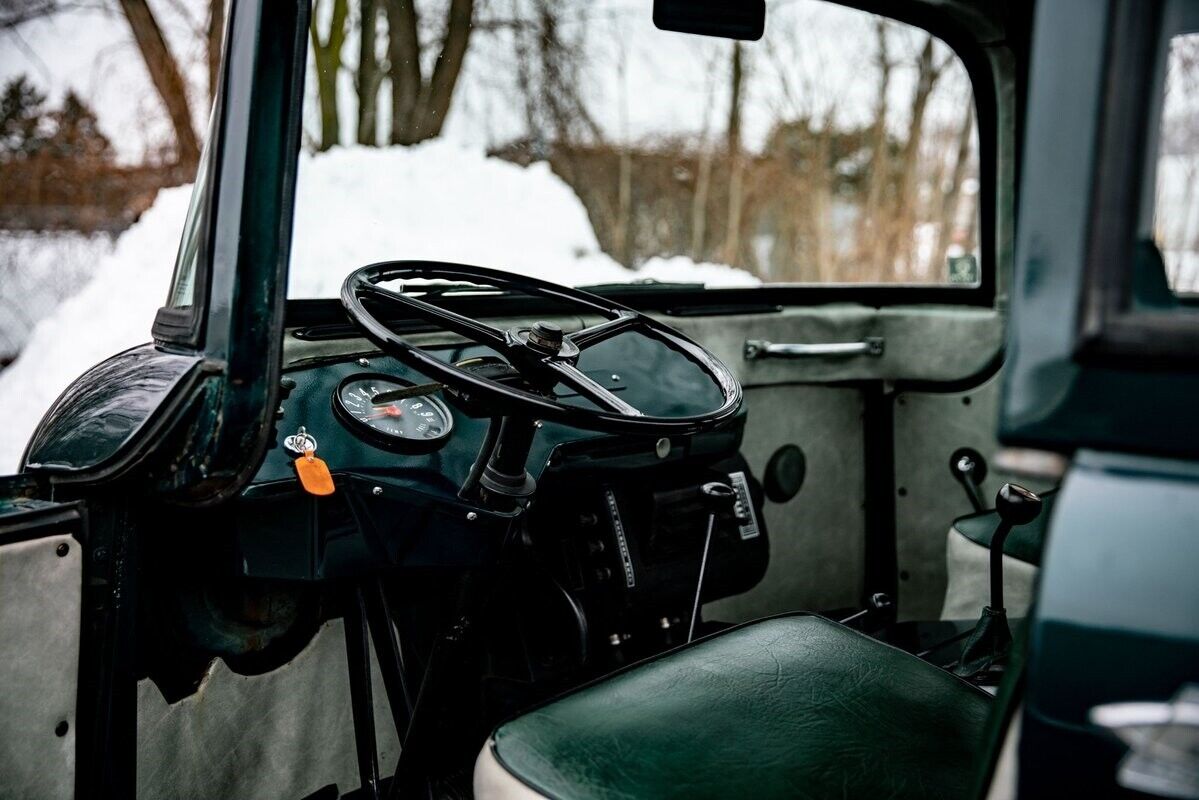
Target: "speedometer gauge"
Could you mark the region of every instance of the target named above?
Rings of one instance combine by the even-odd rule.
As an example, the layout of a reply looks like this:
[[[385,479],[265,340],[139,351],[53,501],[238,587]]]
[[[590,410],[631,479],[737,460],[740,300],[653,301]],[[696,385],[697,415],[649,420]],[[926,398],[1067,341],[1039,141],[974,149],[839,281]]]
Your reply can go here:
[[[378,403],[375,399],[378,395],[414,386],[410,382],[379,374],[356,374],[345,379],[338,385],[333,398],[334,411],[343,424],[360,437],[377,446],[404,452],[426,452],[436,449],[445,443],[453,428],[453,418],[445,403],[434,395],[435,389],[431,387],[428,394]]]

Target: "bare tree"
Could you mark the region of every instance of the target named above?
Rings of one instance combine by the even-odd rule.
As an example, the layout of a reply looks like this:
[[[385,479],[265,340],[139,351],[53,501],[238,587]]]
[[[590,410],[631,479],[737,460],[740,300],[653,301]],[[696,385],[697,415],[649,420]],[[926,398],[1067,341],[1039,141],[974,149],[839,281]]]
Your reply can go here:
[[[146,0],[119,0],[120,6],[128,22],[154,87],[165,107],[176,137],[176,157],[180,166],[190,171],[198,162],[200,150],[199,142],[192,124],[187,88],[178,64],[171,53],[161,29]]]
[[[340,142],[340,123],[338,109],[338,92],[337,79],[341,64],[341,53],[346,37],[348,9],[347,0],[333,0],[328,31],[322,39],[319,29],[318,12],[321,0],[315,0],[310,27],[311,44],[317,76],[321,126],[320,151],[328,150]]]
[[[8,30],[15,29],[28,22],[60,13],[68,8],[68,4],[62,0],[0,0],[0,30]]]
[[[215,100],[219,75],[224,35],[225,21],[225,0],[209,0],[209,16],[206,33],[206,48],[209,98],[210,103]]]
[[[358,98],[357,141],[361,144],[372,146],[377,145],[377,101],[379,89],[384,75],[376,53],[379,10],[376,0],[361,0],[360,6],[361,14],[360,49],[356,79]]]
[[[957,133],[957,146],[951,172],[944,186],[939,219],[937,243],[934,252],[931,266],[935,269],[944,264],[954,226],[958,217],[962,186],[969,166],[974,129],[974,112],[973,103],[968,103],[965,116]]]
[[[895,269],[902,269],[910,275],[912,268],[913,244],[912,234],[915,228],[916,212],[914,193],[917,172],[920,166],[920,151],[929,99],[937,83],[953,56],[947,54],[938,64],[935,60],[934,38],[928,35],[916,61],[917,77],[913,93],[907,135],[899,160],[890,230],[885,238],[886,244],[883,254],[886,258],[900,257]]]
[[[450,0],[439,50],[431,74],[426,81],[421,61],[420,23],[415,0],[387,0],[387,12],[389,27],[389,55],[392,92],[392,114],[391,142],[395,144],[413,144],[437,136],[441,133],[462,68],[473,28],[475,0]]]
[[[879,224],[884,215],[884,201],[887,187],[891,178],[891,165],[888,150],[887,120],[889,113],[888,95],[893,71],[895,65],[888,47],[888,22],[879,16],[875,22],[876,51],[875,62],[879,74],[870,135],[871,154],[867,193],[859,219],[857,241],[861,256],[861,267],[877,271],[880,278],[885,266],[879,263],[885,256],[885,252],[881,247],[881,232]]]
[[[742,49],[740,42],[734,42],[731,60],[730,87],[730,102],[727,144],[730,174],[727,223],[723,261],[728,264],[736,264],[739,257],[742,202],[743,158],[741,135],[744,72]]]

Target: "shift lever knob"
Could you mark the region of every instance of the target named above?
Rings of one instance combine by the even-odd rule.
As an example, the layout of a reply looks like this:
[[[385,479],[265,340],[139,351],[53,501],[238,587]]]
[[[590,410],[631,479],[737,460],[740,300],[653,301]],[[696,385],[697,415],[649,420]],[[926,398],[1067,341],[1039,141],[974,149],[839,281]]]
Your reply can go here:
[[[995,507],[1002,521],[1013,527],[1027,524],[1036,519],[1042,509],[1042,501],[1037,494],[1017,484],[1007,483],[1001,487],[996,496]]]

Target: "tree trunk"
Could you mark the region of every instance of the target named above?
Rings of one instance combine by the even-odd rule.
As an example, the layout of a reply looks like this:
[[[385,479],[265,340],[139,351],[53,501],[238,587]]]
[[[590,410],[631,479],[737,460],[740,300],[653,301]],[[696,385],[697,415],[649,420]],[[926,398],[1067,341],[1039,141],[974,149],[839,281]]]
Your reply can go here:
[[[966,168],[969,162],[970,148],[973,140],[974,118],[974,109],[972,103],[967,106],[966,116],[958,133],[956,157],[949,181],[949,185],[943,196],[939,223],[937,244],[933,257],[932,267],[936,269],[944,267],[951,236],[958,214],[962,183],[966,176]]]
[[[710,188],[713,157],[712,149],[705,143],[699,158],[695,192],[692,204],[691,243],[691,257],[693,261],[700,262],[704,261],[706,252],[705,247],[707,217],[708,213],[708,199]]]
[[[447,20],[446,36],[429,82],[423,89],[421,95],[421,118],[417,133],[420,141],[440,135],[464,61],[473,27],[474,0],[451,0]]]
[[[176,157],[180,166],[189,171],[194,169],[198,162],[200,150],[198,140],[193,127],[186,86],[178,65],[171,53],[162,32],[146,0],[119,0],[121,8],[130,26],[136,43],[145,63],[152,82],[167,111],[176,139]]]
[[[933,64],[933,38],[928,36],[917,62],[918,71],[913,97],[907,137],[899,163],[891,230],[886,251],[899,257],[898,262],[906,277],[911,274],[912,263],[914,254],[915,200],[913,196],[917,173],[920,163],[920,148],[923,136],[923,123],[929,99],[944,66]]]
[[[617,217],[614,233],[615,252],[618,259],[624,266],[631,268],[633,264],[632,227],[632,158],[627,148],[620,151],[619,162]]]
[[[215,101],[218,85],[224,35],[225,21],[225,0],[209,0],[209,19],[206,40],[206,50],[208,74],[208,87],[210,104]]]
[[[318,29],[318,2],[314,4],[310,27],[310,35],[317,76],[321,123],[321,139],[319,147],[322,152],[340,143],[340,128],[337,79],[341,64],[341,52],[346,32],[347,0],[333,0],[329,32],[322,42]]]
[[[357,72],[358,109],[357,130],[357,141],[361,144],[374,147],[377,143],[377,99],[381,78],[381,73],[376,53],[378,8],[375,0],[361,0],[361,23],[359,60]]]
[[[389,55],[392,102],[391,144],[409,145],[418,141],[415,136],[418,125],[417,105],[422,83],[417,13],[414,0],[387,0],[387,13],[389,32],[388,51]]]
[[[886,33],[888,24],[880,18],[876,22],[877,55],[876,61],[879,72],[879,82],[875,101],[874,118],[871,130],[871,151],[870,172],[866,199],[857,226],[857,248],[860,254],[858,269],[872,272],[881,272],[880,260],[886,257],[882,246],[884,233],[881,228],[885,190],[890,178],[890,163],[888,158],[886,121],[888,114],[888,96],[893,66],[889,56]]]
[[[743,170],[741,140],[742,92],[744,77],[742,50],[739,42],[735,42],[733,46],[731,78],[731,92],[727,143],[730,174],[727,223],[723,259],[726,264],[733,265],[737,264],[740,247],[740,236],[742,201]]]

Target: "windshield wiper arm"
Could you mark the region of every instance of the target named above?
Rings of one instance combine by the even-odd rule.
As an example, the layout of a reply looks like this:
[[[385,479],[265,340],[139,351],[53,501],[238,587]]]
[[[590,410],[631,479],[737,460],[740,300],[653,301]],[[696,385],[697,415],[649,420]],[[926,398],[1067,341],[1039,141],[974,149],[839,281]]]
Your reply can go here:
[[[512,293],[508,290],[486,285],[467,282],[425,283],[412,284],[401,281],[398,291],[405,294],[419,294],[422,299],[441,297],[446,295],[462,293],[471,294],[506,295]]]
[[[578,286],[577,288],[588,291],[615,291],[636,293],[641,292],[663,292],[704,290],[705,286],[703,282],[665,282],[650,278],[646,278],[627,283],[619,282],[613,282]]]

